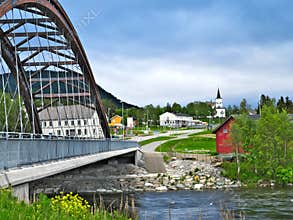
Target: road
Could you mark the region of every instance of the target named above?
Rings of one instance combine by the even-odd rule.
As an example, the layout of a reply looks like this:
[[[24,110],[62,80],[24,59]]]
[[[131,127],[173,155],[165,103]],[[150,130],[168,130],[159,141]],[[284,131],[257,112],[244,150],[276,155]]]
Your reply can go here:
[[[198,133],[204,130],[200,129],[197,129],[195,130],[189,130],[179,131],[181,132],[174,131],[171,133],[165,133],[162,135],[159,136],[169,136],[176,133],[176,134],[181,133],[183,134],[179,135],[175,138],[172,140],[185,138],[189,137],[187,136],[193,133]],[[155,149],[162,144],[168,141],[169,140],[164,140],[166,141],[161,141],[153,142],[149,144],[143,146],[142,148],[143,152],[147,152],[150,153],[155,152]],[[157,134],[157,136],[153,135],[154,136],[148,136],[148,138],[144,140],[153,139],[151,138],[159,137]]]
[[[155,152],[155,149],[162,144],[168,141],[169,140],[164,140],[166,141],[161,141],[153,142],[149,144],[142,146],[142,150],[144,154],[145,162],[145,166],[149,173],[165,173],[166,171],[162,154],[158,152]],[[203,131],[202,129],[198,129],[196,130],[173,131],[171,132],[145,137],[143,137],[143,140],[146,140],[162,136],[169,136],[176,133],[177,134],[182,134],[180,135],[176,135],[178,136],[171,140],[186,138],[187,138],[189,134],[196,133]]]

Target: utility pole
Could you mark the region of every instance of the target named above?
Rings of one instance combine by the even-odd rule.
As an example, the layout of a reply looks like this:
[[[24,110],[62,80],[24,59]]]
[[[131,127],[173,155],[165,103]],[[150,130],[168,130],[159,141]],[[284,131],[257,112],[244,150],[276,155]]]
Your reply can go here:
[[[122,100],[121,104],[122,102],[122,129],[123,141],[124,139],[124,119],[123,121],[124,117],[123,119],[124,115],[124,104]]]

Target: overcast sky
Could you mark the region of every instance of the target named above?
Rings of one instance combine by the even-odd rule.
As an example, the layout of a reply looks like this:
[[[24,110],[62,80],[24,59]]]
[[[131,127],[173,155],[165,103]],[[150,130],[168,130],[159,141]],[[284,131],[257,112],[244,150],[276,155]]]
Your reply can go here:
[[[256,105],[258,96],[263,93],[274,97],[285,96],[293,97],[293,0],[176,0],[92,0],[80,1],[60,0],[76,28],[89,58],[97,83],[105,89],[124,101],[142,106],[149,104],[160,105],[176,102],[182,104],[197,100],[210,100],[215,98],[219,86],[226,105],[239,103],[243,97],[247,98],[250,104]]]

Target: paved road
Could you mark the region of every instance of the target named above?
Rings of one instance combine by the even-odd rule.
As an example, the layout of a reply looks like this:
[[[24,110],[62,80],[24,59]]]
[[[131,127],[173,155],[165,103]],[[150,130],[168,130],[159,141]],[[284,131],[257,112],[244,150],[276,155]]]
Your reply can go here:
[[[191,133],[195,133],[199,131],[202,131],[202,129],[196,129],[192,130],[181,130],[175,131],[177,130],[173,131],[175,130],[168,131],[165,133],[158,133],[153,135],[147,136],[136,136],[129,139],[131,141],[135,141],[139,142],[150,139],[163,136],[169,136],[173,134],[182,134],[186,133],[190,134]]]
[[[162,144],[168,141],[169,140],[164,140],[166,141],[161,141],[153,142],[149,144],[142,146],[142,150],[143,152],[147,152],[152,153],[150,152],[155,152],[155,149]],[[196,133],[198,133],[204,130],[200,129],[196,129],[198,130],[185,130],[185,132],[181,132],[182,134],[183,135],[178,135],[176,139],[175,137],[174,140],[177,139],[187,138],[189,134]],[[166,134],[166,133],[162,136],[170,136],[171,134]],[[179,132],[173,132],[172,134],[177,133]],[[151,138],[147,138],[150,139],[151,139]],[[151,137],[153,138],[155,137]]]

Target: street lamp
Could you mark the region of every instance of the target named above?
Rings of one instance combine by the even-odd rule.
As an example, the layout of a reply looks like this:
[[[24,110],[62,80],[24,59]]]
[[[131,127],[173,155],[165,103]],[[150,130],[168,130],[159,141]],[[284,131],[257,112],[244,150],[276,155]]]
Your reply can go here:
[[[123,101],[121,101],[122,107],[122,135],[123,135],[122,139],[124,140],[124,125],[123,121],[124,113],[123,115],[124,111],[124,105]]]

